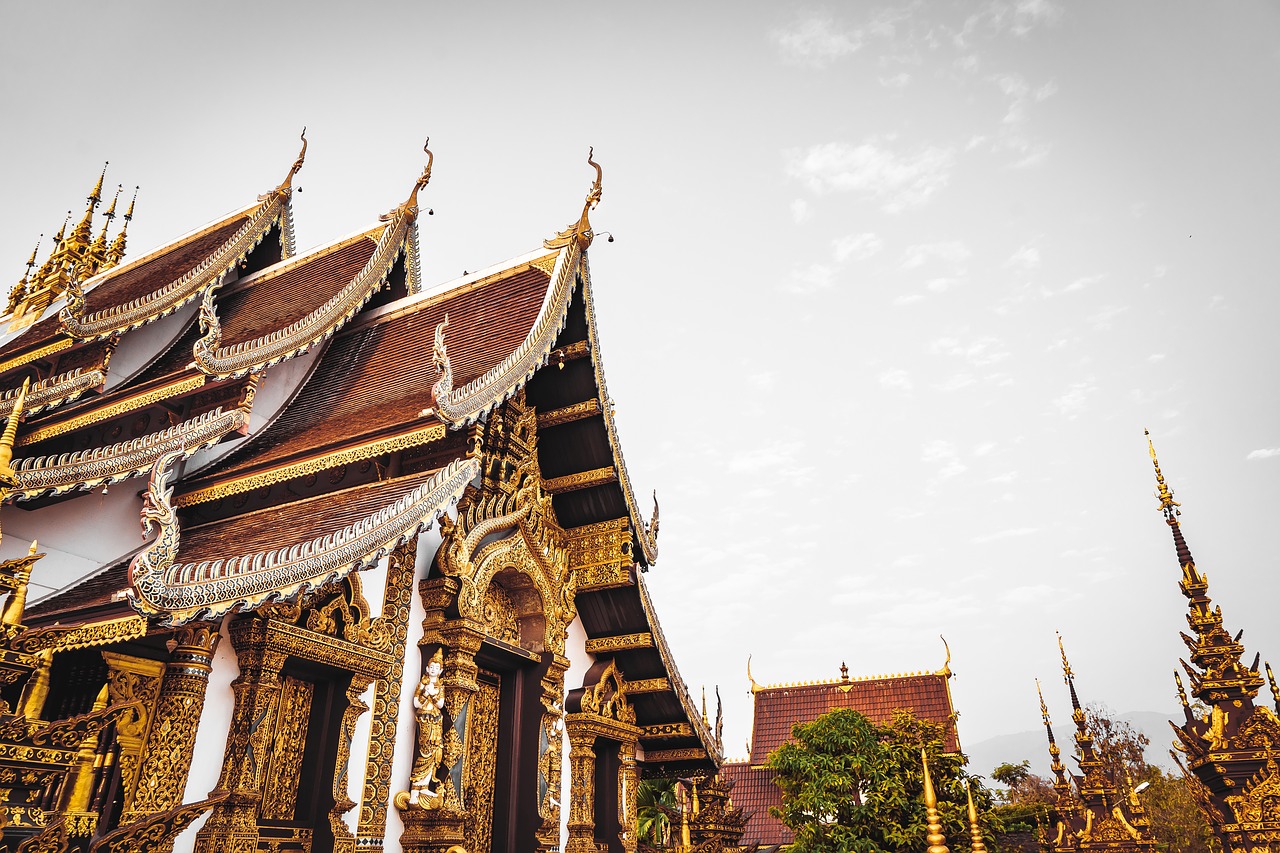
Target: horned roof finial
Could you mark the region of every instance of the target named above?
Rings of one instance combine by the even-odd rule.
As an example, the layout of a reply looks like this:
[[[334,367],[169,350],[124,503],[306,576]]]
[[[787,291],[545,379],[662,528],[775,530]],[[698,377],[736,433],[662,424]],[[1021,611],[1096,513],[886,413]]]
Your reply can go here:
[[[286,177],[280,186],[281,190],[291,188],[291,182],[294,177],[303,167],[308,146],[308,142],[305,135],[306,131],[306,126],[304,126],[301,132],[300,137],[302,144],[301,150],[291,167]]]
[[[595,169],[596,177],[586,197],[582,213],[577,223],[565,230],[558,232],[556,236],[544,241],[544,247],[548,249],[558,249],[573,243],[577,244],[580,250],[585,250],[591,245],[594,235],[589,219],[589,212],[596,207],[602,198],[602,168],[594,159],[594,148],[590,146],[587,163]]]
[[[431,178],[434,156],[429,147],[429,136],[424,140],[423,150],[426,154],[428,159],[423,171],[415,183],[409,197],[405,203],[405,208],[412,208],[416,207],[418,193],[427,186]]]

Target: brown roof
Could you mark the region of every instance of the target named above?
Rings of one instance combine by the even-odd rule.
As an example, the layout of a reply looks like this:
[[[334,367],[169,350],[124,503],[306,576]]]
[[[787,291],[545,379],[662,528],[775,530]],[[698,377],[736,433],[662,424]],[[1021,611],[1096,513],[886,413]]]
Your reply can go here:
[[[248,286],[216,299],[216,305],[222,333],[221,346],[228,347],[282,329],[317,309],[354,279],[372,255],[382,226],[309,255],[289,261],[254,278]]]
[[[725,764],[721,771],[738,781],[732,792],[733,805],[756,812],[750,818],[742,843],[778,844],[791,842],[791,835],[783,824],[768,814],[768,806],[781,804],[781,791],[772,783],[773,771],[763,767],[770,753],[791,739],[792,727],[797,723],[810,722],[829,711],[846,708],[856,710],[875,724],[887,723],[897,709],[911,710],[918,718],[945,725],[947,729],[945,749],[950,752],[960,751],[946,673],[924,673],[911,675],[755,688],[751,757],[748,762]]]
[[[721,768],[721,776],[734,782],[730,795],[733,807],[744,810],[748,815],[746,829],[740,843],[748,846],[752,844],[769,845],[790,843],[793,839],[792,833],[782,822],[770,816],[769,807],[780,803],[780,790],[773,782],[775,771],[767,768],[753,768],[746,762],[724,764]]]
[[[909,709],[919,718],[948,726],[946,750],[958,752],[959,746],[946,676],[936,673],[790,686],[767,687],[755,692],[751,763],[759,765],[766,762],[769,754],[791,738],[792,725],[811,721],[831,710],[849,708],[860,712],[876,725],[890,721],[895,709]]]
[[[201,230],[133,263],[126,264],[109,271],[86,292],[86,314],[123,304],[146,295],[176,280],[193,268],[233,236],[248,218],[251,211],[242,211],[214,223]],[[44,343],[61,335],[61,323],[56,313],[36,323],[0,350],[0,355],[9,355]]]
[[[203,481],[183,483],[187,492],[210,481],[257,468],[265,468],[282,461],[408,425],[425,426],[431,423],[419,414],[432,403],[431,388],[438,376],[432,357],[431,342],[437,325],[449,314],[449,354],[457,386],[474,379],[504,360],[524,339],[538,315],[550,277],[538,268],[523,266],[474,285],[457,289],[345,330],[337,336],[297,398],[267,430],[218,465],[218,472]]]

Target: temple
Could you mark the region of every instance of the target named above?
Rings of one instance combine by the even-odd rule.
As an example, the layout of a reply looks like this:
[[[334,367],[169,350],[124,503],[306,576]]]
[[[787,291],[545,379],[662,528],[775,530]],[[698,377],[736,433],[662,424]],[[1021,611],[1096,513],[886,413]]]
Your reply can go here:
[[[588,257],[594,233],[588,216],[603,195],[600,165],[578,218],[527,254],[435,288],[423,288],[418,198],[431,180],[432,156],[400,202],[361,231],[305,252],[295,250],[292,181],[305,162],[306,139],[282,182],[237,210],[126,263],[126,225],[108,242],[115,201],[94,236],[101,177],[80,223],[59,233],[47,262],[31,263],[10,295],[0,349],[1,588],[8,594],[0,627],[0,849],[18,850],[335,851],[634,851],[637,782],[644,776],[704,780],[705,815],[694,829],[699,851],[737,847],[716,776],[722,747],[682,681],[642,576],[657,560],[658,513],[642,514],[621,450],[597,332]]]
[[[1120,853],[1156,850],[1156,843],[1146,811],[1131,779],[1117,780],[1108,770],[1102,757],[1095,748],[1085,712],[1079,701],[1074,675],[1059,636],[1059,646],[1065,683],[1070,693],[1075,730],[1076,758],[1081,772],[1068,778],[1054,734],[1047,706],[1037,681],[1042,718],[1046,731],[1054,781],[1056,824],[1042,839],[1046,848],[1058,853],[1069,851],[1116,851]]]
[[[1193,634],[1181,633],[1191,658],[1180,662],[1190,681],[1190,696],[1198,704],[1193,708],[1180,674],[1174,673],[1185,721],[1173,725],[1178,753],[1172,753],[1185,773],[1194,798],[1226,853],[1246,853],[1275,849],[1280,843],[1280,723],[1280,691],[1268,663],[1266,669],[1275,710],[1254,702],[1264,682],[1259,670],[1260,655],[1249,666],[1243,663],[1242,631],[1233,636],[1225,629],[1221,607],[1211,605],[1206,575],[1198,570],[1181,529],[1180,507],[1164,477],[1149,437],[1149,450],[1155,470],[1159,508],[1171,532],[1181,575],[1179,586],[1188,603],[1187,622]]]
[[[877,725],[888,723],[896,710],[910,710],[917,718],[944,726],[946,753],[961,751],[949,683],[952,676],[949,651],[946,663],[937,671],[851,678],[847,666],[842,663],[839,680],[769,685],[757,684],[748,671],[754,708],[752,736],[746,760],[724,763],[721,776],[733,782],[733,803],[747,815],[742,844],[785,845],[794,840],[788,827],[769,813],[770,806],[781,806],[782,792],[774,782],[775,771],[766,766],[770,754],[790,738],[794,724],[807,723],[832,710],[853,709]]]

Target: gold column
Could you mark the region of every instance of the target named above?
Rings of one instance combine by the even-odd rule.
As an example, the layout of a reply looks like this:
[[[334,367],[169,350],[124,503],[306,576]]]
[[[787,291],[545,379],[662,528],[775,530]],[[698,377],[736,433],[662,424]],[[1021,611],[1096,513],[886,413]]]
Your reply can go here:
[[[568,837],[565,847],[565,853],[597,853],[598,848],[594,839],[594,822],[595,734],[577,730],[571,725],[569,730],[570,750],[570,795],[568,827]]]
[[[619,834],[624,850],[628,853],[635,853],[638,841],[636,833],[636,820],[638,776],[636,761],[637,742],[633,741],[620,743],[618,754],[620,759],[619,776],[619,801],[618,805],[619,821],[621,829]]]
[[[132,806],[150,726],[158,700],[158,696],[166,665],[160,662],[104,650],[101,654],[108,666],[108,698],[112,704],[139,702],[139,707],[117,720],[115,738],[119,748],[119,765],[124,812],[128,812]]]
[[[255,853],[258,841],[257,810],[261,797],[261,786],[273,733],[270,725],[265,725],[276,705],[281,688],[280,672],[287,654],[267,648],[265,634],[266,621],[251,616],[238,619],[231,624],[230,635],[238,656],[240,675],[231,684],[235,697],[235,706],[229,731],[221,777],[215,793],[225,791],[229,796],[216,807],[197,836],[193,853]]]
[[[205,701],[212,660],[220,637],[217,623],[197,622],[180,627],[174,634],[174,646],[164,672],[148,738],[144,748],[133,800],[122,816],[122,825],[152,814],[165,811],[181,803],[194,753],[195,739]]]

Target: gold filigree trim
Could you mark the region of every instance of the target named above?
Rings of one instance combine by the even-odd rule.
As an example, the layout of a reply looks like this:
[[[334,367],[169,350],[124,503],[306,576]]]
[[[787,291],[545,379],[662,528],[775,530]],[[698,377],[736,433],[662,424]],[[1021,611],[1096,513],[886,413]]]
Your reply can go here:
[[[23,415],[30,416],[75,400],[85,392],[102,385],[106,379],[104,367],[96,367],[88,370],[78,368],[35,383],[27,392],[23,405]],[[0,400],[0,418],[6,418],[13,409],[21,389],[15,388],[6,392]]]
[[[26,446],[91,425],[200,388],[206,383],[206,376],[196,376],[130,396],[73,417],[38,428],[20,436],[16,442],[16,446]]]
[[[648,738],[668,738],[693,736],[694,732],[691,726],[686,722],[676,722],[646,725],[641,728],[641,736]]]
[[[654,639],[653,634],[645,632],[633,634],[587,639],[585,649],[587,653],[595,655],[624,651],[654,648]]]
[[[539,270],[549,276],[553,275],[557,254],[553,253],[537,259],[530,262],[530,266]]]
[[[194,366],[203,372],[220,379],[257,373],[268,367],[304,353],[333,334],[354,317],[384,284],[404,250],[416,213],[416,207],[402,207],[393,212],[392,218],[379,237],[376,249],[359,273],[336,294],[319,307],[286,327],[228,347],[221,346],[221,329],[213,303],[214,287],[205,290],[200,311],[201,326],[207,333],[193,346]]]
[[[582,292],[588,329],[588,341],[594,356],[593,363],[598,394],[607,435],[618,475],[618,480],[644,562],[649,565],[656,561],[658,552],[657,543],[658,519],[656,497],[654,512],[648,523],[643,520],[627,470],[617,430],[605,379],[604,368],[600,352],[599,338],[592,294],[588,261],[584,254],[581,263]]]
[[[695,761],[706,760],[707,754],[704,750],[697,748],[684,748],[682,749],[658,750],[645,750],[645,764],[652,764],[666,762]]]
[[[248,414],[239,408],[224,413],[220,407],[162,431],[117,444],[53,456],[29,457],[14,461],[17,485],[10,494],[9,499],[28,500],[48,494],[56,495],[116,482],[141,474],[166,452],[179,451],[184,459],[198,450],[218,443],[228,433],[245,428],[248,422]]]
[[[555,341],[565,324],[572,295],[575,289],[581,249],[573,241],[558,254],[551,287],[538,318],[520,345],[501,363],[474,380],[459,388],[454,388],[452,369],[447,352],[444,334],[448,324],[447,316],[436,330],[433,355],[440,377],[432,388],[433,408],[436,415],[455,429],[471,424],[487,414],[518,391],[547,361]]]
[[[171,503],[173,489],[169,484],[173,454],[156,460],[143,514],[144,533],[155,523],[161,530],[155,541],[131,561],[129,601],[139,612],[174,625],[197,619],[214,619],[233,610],[250,609],[272,601],[288,600],[374,564],[408,539],[431,526],[450,504],[455,503],[480,470],[478,461],[468,458],[455,461],[396,501],[336,531],[287,548],[233,556],[196,563],[176,563],[180,531]]]
[[[14,642],[21,650],[31,653],[48,649],[58,652],[95,647],[138,638],[147,634],[148,623],[144,617],[134,615],[75,626],[54,626],[24,631]]]
[[[574,528],[568,531],[569,566],[575,572],[578,593],[590,590],[628,585],[634,560],[632,556],[632,538],[628,519],[620,518]]]
[[[617,474],[611,466],[572,474],[560,477],[546,479],[543,483],[544,490],[549,493],[555,494],[579,490],[617,482]]]
[[[75,342],[70,339],[62,339],[31,351],[19,355],[0,362],[0,375],[12,369],[38,360],[47,356],[62,352],[72,347]]]
[[[539,430],[577,421],[591,417],[600,413],[599,400],[592,398],[583,402],[538,414],[537,423]],[[556,361],[553,353],[552,362]]]
[[[266,471],[215,484],[177,497],[174,501],[174,507],[183,508],[216,500],[322,471],[384,454],[429,444],[444,437],[446,428],[437,424],[400,435],[367,443]]]
[[[664,692],[671,689],[671,685],[669,679],[665,678],[651,678],[653,679],[626,680],[626,688],[629,695],[648,693]]]

